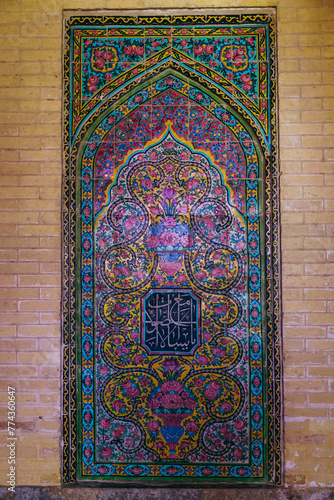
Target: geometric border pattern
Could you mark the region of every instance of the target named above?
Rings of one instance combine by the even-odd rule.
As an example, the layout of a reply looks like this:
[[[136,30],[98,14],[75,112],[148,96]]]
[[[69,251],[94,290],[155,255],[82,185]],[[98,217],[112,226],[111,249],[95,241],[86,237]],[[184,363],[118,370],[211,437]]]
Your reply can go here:
[[[96,94],[91,106],[88,102],[76,117],[72,104],[75,93],[73,89],[75,77],[74,69],[76,61],[73,49],[76,35],[84,25],[98,29],[108,26],[156,26],[167,27],[184,23],[208,26],[225,25],[236,29],[241,25],[249,24],[266,28],[269,49],[268,58],[269,92],[266,98],[270,100],[266,125],[259,121],[256,112],[249,114],[245,109],[244,98],[238,90],[233,91],[224,84],[218,85],[214,83],[214,73],[207,67],[191,75],[192,79],[200,83],[238,112],[257,133],[264,158],[265,178],[266,296],[266,343],[267,373],[266,382],[268,418],[268,484],[280,484],[282,480],[282,451],[281,422],[282,416],[281,351],[280,268],[279,230],[279,190],[278,179],[276,65],[275,26],[275,16],[265,14],[225,15],[224,16],[180,15],[166,17],[138,16],[101,16],[89,15],[73,16],[66,20],[64,37],[64,148],[63,203],[63,291],[62,300],[63,322],[63,484],[75,483],[77,479],[78,464],[77,379],[80,367],[78,363],[80,345],[77,338],[78,320],[78,306],[77,302],[78,280],[77,269],[78,265],[76,232],[77,225],[76,216],[78,204],[77,195],[77,159],[82,142],[90,126],[115,99],[117,83],[108,85],[102,94]],[[190,74],[190,67],[179,62],[175,53],[172,59],[162,57],[156,67],[152,67],[150,75],[158,74],[163,68],[180,69],[185,76]],[[117,98],[118,99],[145,79],[139,75],[133,82],[129,73]]]

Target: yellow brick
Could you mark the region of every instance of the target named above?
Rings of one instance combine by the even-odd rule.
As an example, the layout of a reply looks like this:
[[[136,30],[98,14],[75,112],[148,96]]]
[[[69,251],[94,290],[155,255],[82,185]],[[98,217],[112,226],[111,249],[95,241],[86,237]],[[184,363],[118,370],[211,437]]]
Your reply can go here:
[[[37,125],[33,128],[29,125],[24,125],[20,126],[20,134],[24,136],[24,135],[33,136],[53,136],[58,134],[59,132],[59,127],[58,125],[54,125],[46,124],[45,125],[41,124],[42,125]]]
[[[57,224],[57,226],[60,222],[60,215],[59,211],[55,212],[50,212],[52,211],[48,212],[40,213],[40,220],[41,224]]]
[[[325,367],[326,366],[322,367],[309,367],[308,370],[308,375],[313,378],[314,377],[320,377],[324,379],[327,378],[333,378],[334,376],[334,368],[333,366],[329,366]]]
[[[333,222],[333,214],[329,212],[330,213],[326,212],[313,213],[315,212],[307,213],[307,212],[303,215],[305,215],[305,223],[310,223],[325,224]]]
[[[326,160],[334,160],[334,149],[325,149],[324,152],[324,156]]]
[[[18,208],[18,200],[14,200],[2,199],[4,200],[0,200],[0,210],[17,210]],[[1,172],[1,167],[0,169],[0,174]]]
[[[35,340],[24,340],[20,338],[14,338],[16,339],[6,340],[2,339],[1,344],[1,350],[20,351],[27,350],[36,349],[37,345],[37,341]]]
[[[51,338],[45,339],[40,338],[38,341],[39,346],[39,350],[51,352],[49,351],[55,351],[59,352],[60,346],[60,339],[55,338],[49,339]]]
[[[292,186],[305,185],[316,186],[314,185],[322,186],[324,183],[324,176],[320,174],[316,174],[318,175],[286,175],[282,176],[281,182],[281,186]]]
[[[60,188],[59,187],[55,188],[50,188],[46,187],[41,189],[41,198],[45,198],[49,199],[51,198],[55,198],[59,199],[60,192]]]
[[[324,236],[325,234],[325,229],[326,229],[325,225],[315,224],[294,225],[290,224],[289,226],[285,227],[282,228],[282,232],[283,238],[290,235],[292,230],[295,237],[296,236],[316,236],[314,235],[320,236]]]
[[[41,173],[40,172],[40,166],[39,164],[27,163],[20,162],[19,164],[7,163],[2,163],[2,165],[0,165],[0,173],[3,174],[10,172],[12,176],[13,175],[18,175],[25,174],[29,168],[29,171],[30,175],[37,174]],[[10,206],[8,206],[9,201],[6,201],[6,205],[4,208],[10,209]]]
[[[37,368],[35,367],[19,366],[6,366],[6,375],[8,379],[13,378],[21,378],[34,377],[37,373]]]
[[[306,274],[311,275],[333,275],[334,273],[334,263],[325,263],[321,264],[317,263],[316,264],[306,263],[305,266],[305,270]]]
[[[38,198],[39,194],[39,190],[38,188],[24,187],[11,187],[1,188],[0,186],[0,196],[4,198],[9,198],[13,197],[18,198],[22,197],[27,198]]]
[[[305,325],[305,313],[289,313],[285,312],[283,316],[283,324],[286,325],[302,326]]]
[[[299,60],[297,59],[287,59],[285,60],[281,60],[279,64],[281,73],[282,71],[286,72],[293,71],[295,72],[299,70]]]
[[[60,320],[59,303],[58,303],[56,308],[57,312],[41,312],[40,315],[40,323],[43,324],[59,324]]]
[[[18,362],[24,364],[33,364],[50,363],[55,362],[60,359],[58,353],[54,353],[24,352],[19,352],[18,355]]]
[[[282,160],[289,160],[291,161],[293,159],[298,161],[301,160],[308,160],[317,161],[321,160],[323,156],[323,152],[322,149],[302,149],[297,149],[299,148],[294,149],[286,148],[287,149],[282,148],[281,152],[281,156]]]
[[[56,416],[59,412],[58,408],[43,406],[28,406],[24,407],[22,406],[17,408],[17,416],[18,418],[23,417],[40,417],[45,418],[52,417]],[[38,440],[39,442],[39,446],[41,443],[41,435]],[[22,463],[21,466],[22,468]]]
[[[311,8],[307,7],[309,8],[302,8],[298,9],[298,19],[301,21],[306,21],[323,20],[334,19],[334,13],[333,9],[328,8],[324,9],[319,8]],[[317,2],[318,4],[319,6],[319,2]],[[330,5],[332,5],[331,2]]]
[[[34,248],[39,247],[39,239],[37,238],[28,238],[19,237],[15,238],[0,238],[0,245],[4,248],[20,248],[23,246],[26,248]],[[4,284],[3,281],[2,284]]]
[[[310,325],[323,325],[327,324],[329,325],[333,324],[334,320],[334,314],[330,313],[323,313],[319,314],[316,313],[312,314],[308,314],[307,320],[307,324]]]
[[[13,224],[4,224],[2,225],[1,226],[1,232],[2,236],[12,236],[17,234],[17,227],[12,225]]]
[[[50,421],[44,420],[46,421],[40,421],[39,424],[39,428],[41,431],[41,432],[45,431],[58,433],[57,432],[59,431],[59,422],[55,421]]]
[[[333,47],[324,47],[322,50],[323,57],[326,58],[332,58],[334,54],[334,52]],[[328,76],[330,76],[329,74]]]
[[[304,197],[307,198],[334,198],[334,191],[332,188],[328,187],[305,187],[304,190]]]
[[[19,156],[19,151],[5,150],[4,148],[2,151],[2,161],[6,161],[15,162],[18,160]]]
[[[294,198],[302,198],[303,196],[303,194],[302,187],[288,187],[283,185],[281,189],[281,199],[284,200],[289,200],[293,197]]]
[[[37,402],[37,394],[31,394],[27,393],[27,394],[22,393],[18,393],[17,398],[17,403],[21,405],[22,404],[36,404]]]
[[[278,37],[278,41],[279,45],[281,48],[286,47],[296,47],[294,46],[298,45],[298,35],[294,35],[290,33],[286,35],[282,34],[279,34]],[[282,70],[281,68],[281,71],[284,71],[284,69]]]
[[[325,259],[325,252],[323,251],[297,250],[299,251],[291,250],[284,250],[283,253],[283,257],[284,261],[289,262],[301,262],[299,261],[308,262],[323,262]]]
[[[59,390],[59,380],[47,380],[43,379],[43,380],[34,379],[29,381],[23,380],[18,381],[17,386],[17,391],[35,391],[39,393],[48,392],[54,392]]]
[[[17,310],[17,302],[13,300],[10,300],[7,298],[3,300],[0,299],[0,311],[13,311]]]
[[[20,77],[20,83],[23,87],[27,86],[28,87],[56,87],[56,88],[61,86],[61,82],[60,75],[52,75],[54,76],[48,75],[43,75],[35,76],[26,75]],[[316,81],[312,82],[316,84]]]
[[[294,72],[290,72],[285,74],[283,73],[280,77],[280,84],[283,85],[287,84],[288,85],[312,85],[321,83],[321,72],[310,72],[304,73]]]
[[[61,203],[59,199],[49,199],[37,200],[21,199],[23,200],[19,200],[19,206],[21,210],[38,210],[36,211],[45,210],[50,210],[59,209],[61,205]],[[60,213],[59,216],[60,218]]]
[[[46,248],[55,248],[59,249],[60,247],[60,237],[41,237],[40,240],[41,247]]]
[[[330,123],[328,124],[324,124],[323,128],[324,134],[334,134],[334,123]]]
[[[321,53],[320,52],[320,48],[316,47],[301,47],[299,48],[298,49],[298,54],[300,58],[300,59],[309,58],[320,58]],[[295,59],[296,55],[296,51],[291,49],[292,48],[283,48],[283,47],[279,49],[279,58],[286,59]],[[315,83],[319,83],[318,79],[317,81],[310,82],[311,85],[314,85]]]
[[[27,275],[28,276],[21,275],[23,276],[19,276],[19,285],[22,286],[47,286],[45,287],[54,286],[60,286],[60,278],[59,276],[55,276]]]
[[[334,339],[330,340],[327,340],[320,339],[316,340],[308,340],[307,343],[307,351],[334,351]]]
[[[296,238],[291,238],[285,237],[282,241],[282,248],[287,249],[299,249],[303,248],[303,239],[302,237]]]
[[[23,226],[20,226],[19,230],[19,234],[25,236],[46,236],[55,235],[55,236],[60,234],[60,227],[59,227],[52,225],[29,225],[27,224]]]
[[[320,25],[320,23],[316,21],[310,21],[306,22],[285,22],[279,23],[278,28],[278,32],[287,33],[318,33]],[[285,19],[285,12],[284,10],[284,15],[283,19]]]
[[[279,97],[300,97],[301,91],[300,87],[294,86],[286,86],[284,87],[280,87],[278,90],[279,93]],[[286,62],[290,61],[288,60],[284,61]],[[281,61],[280,66],[282,63]]]
[[[61,122],[61,110],[57,111],[53,111],[55,112],[50,111],[43,113],[41,113],[41,123],[44,124],[58,124],[58,126],[56,129],[56,134],[59,135],[59,125]],[[50,143],[52,144],[48,147],[52,147],[53,143]],[[57,143],[57,147],[61,145]]]
[[[304,244],[305,248],[316,249],[329,249],[333,247],[333,239],[331,238],[320,238],[306,237],[304,240]]]
[[[325,97],[334,97],[334,86],[332,85],[323,85],[319,86],[315,86],[303,87],[301,89],[301,97],[304,98]]]
[[[307,402],[307,395],[305,394],[300,394],[293,393],[289,394],[285,394],[284,397],[284,403],[286,407],[289,406],[297,406],[295,405],[301,406],[305,406]],[[288,367],[288,371],[290,370]]]
[[[41,187],[50,185],[54,186],[56,185],[60,185],[61,180],[60,176],[50,175],[46,176],[40,175],[23,175],[20,179],[20,185],[23,186],[41,186]]]
[[[8,176],[4,175],[5,176],[1,176],[1,180],[2,186],[17,186],[19,183],[19,178],[16,176],[12,175]],[[0,145],[1,143],[1,139],[3,138],[0,138]]]
[[[58,251],[53,250],[41,249],[30,250],[22,249],[23,250],[19,250],[19,260],[22,261],[36,261],[40,262],[51,261],[56,261],[60,260],[60,252]]]
[[[17,277],[15,276],[9,276],[3,275],[5,276],[1,276],[1,280],[2,286],[16,286],[17,282]]]
[[[19,304],[19,310],[22,311],[52,311],[59,310],[60,305],[58,301],[46,300],[34,300],[28,301],[20,301]],[[320,309],[315,309],[318,310]]]
[[[15,250],[0,249],[0,261],[16,261],[17,259],[17,251]]]
[[[45,325],[35,325],[27,326],[19,325],[18,332],[19,336],[26,337],[60,337],[60,330],[59,326],[53,325],[55,326]]]
[[[307,111],[314,110],[318,110],[322,109],[322,101],[320,98],[314,99],[300,99],[296,98],[294,99],[281,99],[280,104],[280,110],[309,110]]]
[[[302,408],[288,407],[285,412],[285,416],[288,418],[294,418],[298,417],[309,418],[317,418],[315,419],[324,418],[328,418],[328,412],[326,408]]]
[[[22,324],[36,324],[38,319],[38,315],[35,313],[25,314],[27,313],[2,313],[2,318],[3,323]]]
[[[309,135],[322,134],[322,124],[309,124],[305,123],[301,124],[285,123],[281,125],[280,130],[280,134],[283,135]]]
[[[57,55],[54,50],[45,50],[40,49],[36,50],[32,50],[22,51],[21,54],[21,60],[24,61],[42,61],[40,62],[47,61],[52,61],[57,60]]]
[[[60,397],[59,393],[52,393],[54,394],[49,393],[47,394],[41,394],[40,397],[40,403],[47,404],[57,404],[59,403]]]
[[[281,147],[284,148],[300,148],[301,146],[301,138],[297,136],[282,136],[280,143]]]
[[[16,353],[6,352],[0,352],[0,363],[3,364],[11,364],[16,363]]]
[[[320,380],[309,380],[299,379],[297,380],[285,380],[285,391],[298,392],[302,392],[302,391],[306,393],[311,390],[314,391],[318,391],[325,390],[327,386],[325,382]],[[318,370],[318,367],[309,368],[313,370]]]
[[[304,349],[304,340],[302,339],[294,340],[296,339],[285,339],[284,342],[284,348],[285,352],[293,351],[298,352],[302,352]],[[286,290],[284,294],[286,295]]]
[[[301,116],[302,121],[311,123],[314,122],[327,122],[325,121],[332,122],[334,119],[334,112],[332,111],[302,111]]]
[[[294,224],[298,223],[302,224],[304,221],[304,217],[302,213],[294,212],[296,213],[287,212],[289,213],[285,213],[281,214],[281,223],[284,224]]]
[[[323,162],[325,161],[319,162],[308,162],[304,161],[302,165],[303,173],[307,173],[314,174],[315,172],[320,173],[332,173],[333,171],[333,166],[331,162]]]
[[[25,212],[8,212],[6,213],[2,212],[0,220],[0,224],[9,224],[7,223],[14,224],[34,223],[38,223],[39,218],[39,214],[37,213]]]
[[[325,327],[320,327],[314,326],[316,327],[302,326],[285,326],[284,331],[286,337],[291,338],[300,338],[300,339],[317,337],[315,338],[326,338],[326,331]]]
[[[307,148],[322,147],[330,147],[334,146],[334,136],[328,136],[328,135],[324,137],[316,136],[310,136],[302,137],[302,145]]]

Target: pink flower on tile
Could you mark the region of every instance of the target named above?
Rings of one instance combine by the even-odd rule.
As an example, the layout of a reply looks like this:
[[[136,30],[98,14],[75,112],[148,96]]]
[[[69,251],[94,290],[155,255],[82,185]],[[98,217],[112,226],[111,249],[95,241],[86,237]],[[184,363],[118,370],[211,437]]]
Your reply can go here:
[[[134,227],[135,227],[137,221],[136,217],[132,216],[131,216],[127,218],[124,223],[124,226],[127,231],[129,231]]]
[[[207,273],[204,271],[200,271],[196,274],[196,278],[200,281],[202,281],[207,277]]]
[[[100,426],[105,430],[109,429],[111,427],[111,423],[109,419],[107,418],[102,418],[100,421]]]
[[[159,428],[160,427],[159,423],[155,420],[153,420],[149,422],[147,426],[148,430],[152,432],[156,432]]]
[[[133,48],[131,46],[128,46],[124,47],[124,54],[127,55],[131,55],[133,52]]]
[[[156,248],[159,244],[159,236],[152,234],[151,234],[147,236],[146,241],[146,245],[151,248]]]
[[[215,400],[217,397],[217,391],[211,388],[209,388],[205,390],[204,394],[208,399]]]
[[[179,393],[180,392],[183,390],[183,387],[181,383],[177,381],[167,381],[161,385],[161,388],[162,392],[166,393],[171,391]]]
[[[172,228],[175,227],[176,223],[176,220],[172,217],[166,217],[164,221],[163,222],[164,226],[168,228]]]
[[[160,239],[161,244],[166,247],[170,246],[174,247],[178,245],[180,238],[179,240],[179,236],[176,232],[172,231],[166,231],[161,234]]]
[[[230,402],[226,401],[225,401],[221,404],[221,408],[223,412],[230,412],[232,409],[232,404]]]
[[[101,451],[101,456],[105,459],[110,457],[112,453],[112,451],[110,447],[106,447],[104,446]]]

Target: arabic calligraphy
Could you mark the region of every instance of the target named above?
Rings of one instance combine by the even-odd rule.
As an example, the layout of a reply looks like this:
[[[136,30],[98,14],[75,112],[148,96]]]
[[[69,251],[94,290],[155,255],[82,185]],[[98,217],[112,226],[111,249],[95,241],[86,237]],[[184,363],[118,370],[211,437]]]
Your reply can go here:
[[[199,300],[189,291],[165,291],[152,291],[145,300],[144,319],[144,345],[153,353],[193,353],[195,349],[199,344],[199,330],[198,326],[199,310]]]

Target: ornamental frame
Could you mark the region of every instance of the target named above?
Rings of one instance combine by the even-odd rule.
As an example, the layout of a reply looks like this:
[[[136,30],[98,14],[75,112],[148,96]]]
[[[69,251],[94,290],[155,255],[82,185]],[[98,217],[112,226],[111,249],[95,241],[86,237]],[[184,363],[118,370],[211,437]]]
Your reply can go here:
[[[62,475],[64,484],[95,484],[98,480],[107,483],[166,486],[172,482],[178,486],[235,484],[240,485],[278,485],[282,483],[282,389],[279,216],[279,178],[277,124],[276,14],[275,9],[213,10],[166,11],[164,16],[153,11],[123,12],[108,11],[92,13],[64,11],[64,18],[63,203],[63,290],[62,299],[63,385],[63,442]],[[153,99],[154,89],[166,85],[166,78],[172,79],[175,90],[195,104],[196,95],[203,95],[208,116],[218,116],[220,107],[225,109],[225,127],[236,118],[233,132],[249,137],[257,157],[259,173],[255,180],[252,176],[251,159],[243,149],[248,170],[244,175],[248,279],[253,261],[250,248],[251,236],[256,230],[259,237],[258,252],[260,290],[252,290],[248,280],[247,301],[249,313],[258,299],[261,357],[252,357],[248,384],[250,431],[253,436],[251,454],[258,435],[261,449],[261,462],[249,457],[248,463],[218,465],[185,463],[181,459],[168,465],[153,466],[148,459],[139,465],[103,464],[84,459],[88,444],[92,442],[93,458],[100,448],[94,442],[97,399],[96,348],[95,326],[98,295],[93,284],[86,287],[84,279],[90,274],[98,282],[94,259],[96,248],[84,248],[89,236],[96,244],[91,212],[85,212],[90,199],[87,193],[97,196],[95,162],[107,136],[106,124],[113,111],[121,110],[123,121],[130,118],[136,106],[134,97]],[[158,152],[159,145],[165,148],[167,138],[176,150],[180,143],[187,146],[190,158],[195,158],[196,147],[177,134],[170,123],[166,121],[164,132],[146,143],[146,150],[137,147],[138,151]],[[219,41],[223,38],[230,40],[220,51],[221,68],[210,65],[212,53],[195,54],[195,40],[209,41],[215,37]],[[144,56],[139,52],[122,60],[110,39],[123,40],[143,38]],[[169,33],[180,35],[180,29],[192,31],[192,58],[171,41]],[[130,160],[125,156],[113,173],[110,169],[108,181],[112,187],[121,185],[122,172],[129,171]],[[250,99],[249,79],[245,76],[251,67],[256,75],[258,87],[257,99]],[[247,64],[244,74],[238,68],[236,79],[226,72],[240,49],[240,68]],[[159,37],[166,45],[148,53],[148,34],[154,40]],[[257,59],[253,60],[245,41],[246,37],[255,39]],[[261,430],[254,425],[252,414],[261,405]],[[248,318],[249,348],[258,341]],[[92,390],[85,393],[84,374],[91,374]],[[217,167],[207,148],[202,145],[199,152]],[[248,210],[255,199],[258,215],[255,219]],[[86,299],[90,300],[91,316],[85,318]],[[84,415],[89,414],[95,423],[85,427]],[[257,375],[261,383],[261,394],[252,383]],[[109,54],[102,69],[99,53]],[[234,184],[222,175],[221,186]],[[147,294],[157,290],[153,284],[141,299],[143,303]],[[198,297],[190,285],[184,291]],[[227,194],[227,206],[233,206],[231,195]],[[184,257],[189,273],[191,259]],[[97,219],[103,213],[92,210]],[[86,353],[83,341],[91,345]],[[129,148],[129,155],[135,155],[135,149]],[[90,41],[85,55],[84,43]],[[100,75],[89,82],[88,76]],[[200,340],[194,350],[203,346]],[[164,287],[166,293],[175,290]]]

